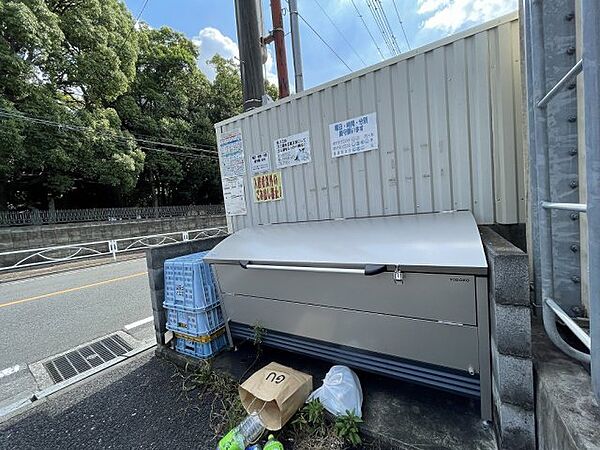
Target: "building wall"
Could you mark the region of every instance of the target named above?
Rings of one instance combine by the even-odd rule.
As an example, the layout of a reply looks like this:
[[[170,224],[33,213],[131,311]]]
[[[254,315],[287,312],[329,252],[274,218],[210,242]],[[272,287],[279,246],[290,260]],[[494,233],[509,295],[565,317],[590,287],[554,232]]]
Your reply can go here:
[[[522,148],[521,79],[518,17],[514,13],[326,84],[232,118],[216,125],[217,134],[241,128],[246,164],[245,183],[247,214],[229,217],[229,223],[233,231],[252,225],[326,219],[419,213],[458,209],[472,210],[479,224],[512,224],[525,222],[525,198]],[[282,169],[283,200],[255,204],[253,199],[252,176],[248,167],[250,155],[268,151],[275,171],[274,140],[309,130],[312,158],[310,163]],[[332,158],[329,137],[329,124],[367,114],[377,112],[379,148],[359,154]]]

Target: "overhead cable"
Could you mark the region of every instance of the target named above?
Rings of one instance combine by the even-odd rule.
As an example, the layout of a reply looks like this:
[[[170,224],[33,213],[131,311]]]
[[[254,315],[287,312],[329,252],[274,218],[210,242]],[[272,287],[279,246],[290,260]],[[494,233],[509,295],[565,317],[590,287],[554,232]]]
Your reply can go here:
[[[351,2],[355,10],[363,25],[370,37],[373,43],[381,57],[381,59],[384,59],[384,56],[373,35],[369,29],[364,18],[354,1],[355,0],[351,0]]]
[[[44,118],[32,116],[0,108],[0,117],[14,118],[54,127],[65,130],[93,133],[111,139],[126,141],[130,141],[156,145],[185,150],[189,150],[217,156],[218,152],[212,149],[188,146],[154,140],[139,138],[134,136],[116,135],[106,131],[96,130],[92,128],[63,123],[58,122]]]
[[[399,13],[395,0],[392,0],[395,11],[399,22],[401,27],[402,32],[404,36],[408,49],[409,50],[411,50],[411,46],[408,39],[403,22]]]
[[[335,23],[323,7],[318,0],[314,0],[324,14],[332,25],[337,31],[338,33],[344,40],[360,60],[362,62],[363,66],[367,66],[367,64],[362,57],[356,50],[355,46],[351,44],[344,34],[342,32],[337,26]]]
[[[337,58],[351,73],[352,69],[336,51],[316,30],[303,16],[303,15],[298,12],[298,15],[300,18],[309,28],[323,43]]]
[[[89,128],[56,122],[49,120],[37,118],[20,114],[16,114],[9,112],[0,108],[0,117],[17,119],[41,125],[50,126],[62,131],[72,131],[95,134],[119,142],[133,142],[141,149],[165,153],[177,156],[211,158],[218,159],[218,153],[214,151],[208,151],[193,147],[170,144],[158,141],[154,141],[125,136],[120,136],[103,132]],[[151,144],[167,146],[180,149],[197,151],[201,153],[186,153],[140,145],[140,142]]]
[[[366,3],[370,11],[374,21],[388,49],[390,56],[394,56],[396,54],[394,46],[390,36],[387,31],[386,27],[378,10],[375,5],[374,0],[366,0]]]
[[[381,1],[382,0],[374,0],[375,3],[379,5],[379,10],[390,36],[397,54],[401,53],[398,43],[392,28],[389,21],[383,5]]]

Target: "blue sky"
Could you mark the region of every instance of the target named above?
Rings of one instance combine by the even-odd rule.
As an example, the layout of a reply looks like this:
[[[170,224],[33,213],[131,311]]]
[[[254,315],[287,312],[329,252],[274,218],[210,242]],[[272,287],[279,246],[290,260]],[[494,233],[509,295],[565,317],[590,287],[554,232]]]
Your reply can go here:
[[[409,44],[413,49],[517,9],[517,0],[298,0],[298,11],[304,18],[338,54],[345,64],[332,53],[306,24],[300,21],[301,42],[306,89],[350,73],[345,63],[354,71],[383,60],[355,9],[355,4],[386,60],[391,56],[368,4],[381,4],[401,52],[407,51],[407,44],[401,29],[398,15],[403,22]],[[196,42],[200,49],[199,66],[212,79],[213,73],[205,62],[217,53],[229,58],[237,55],[237,41],[234,8],[234,0],[149,0],[140,19],[155,28],[168,26],[181,32]],[[265,70],[270,81],[276,82],[275,69],[272,56],[274,52],[271,43]],[[262,0],[265,34],[271,29],[269,0]],[[145,0],[124,0],[136,18],[140,12]],[[288,34],[286,39],[290,85],[293,86],[293,71],[291,57],[291,45]],[[284,29],[289,32],[289,15],[284,11]],[[287,6],[286,0],[282,0],[282,6]],[[331,18],[335,27],[330,22],[327,15]]]

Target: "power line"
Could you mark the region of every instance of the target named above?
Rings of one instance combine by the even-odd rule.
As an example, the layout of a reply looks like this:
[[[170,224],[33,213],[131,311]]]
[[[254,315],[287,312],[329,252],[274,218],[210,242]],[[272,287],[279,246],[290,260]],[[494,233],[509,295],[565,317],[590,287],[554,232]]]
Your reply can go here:
[[[149,0],[145,0],[137,16],[136,15],[136,20],[134,25],[134,29],[138,24],[140,19],[146,7],[149,2]]]
[[[7,113],[0,109],[0,118],[5,117],[14,118],[42,125],[51,126],[57,128],[61,131],[67,130],[70,131],[94,133],[114,140],[118,142],[126,141],[133,142],[141,149],[179,156],[195,158],[205,158],[218,159],[217,152],[206,152],[199,154],[186,153],[169,150],[143,146],[134,137],[118,136],[100,132],[89,128],[69,125],[43,119],[39,119],[29,116]],[[154,143],[158,145],[164,145],[164,143],[157,141],[140,140],[149,143]],[[193,147],[177,146],[186,149],[194,149]],[[202,149],[196,149],[202,151]]]
[[[400,53],[398,45],[394,34],[389,24],[387,17],[380,0],[366,0],[367,6],[368,6],[376,24],[378,27],[391,56],[394,56]]]
[[[139,148],[148,151],[152,151],[169,154],[169,155],[178,156],[195,159],[202,159],[206,158],[216,160],[218,161],[218,157],[214,156],[210,156],[201,154],[193,154],[180,152],[176,152],[167,150],[148,147],[143,146],[139,146]]]
[[[411,48],[405,29],[404,25],[398,10],[395,0],[392,0],[394,8],[404,36],[408,49],[411,50]]]
[[[130,131],[132,130],[127,130],[137,138],[138,136],[144,138],[155,139],[155,137],[154,136],[136,132]],[[203,142],[199,144],[203,145],[202,146],[201,149],[209,150],[211,149],[215,151],[216,151],[217,147],[211,144],[207,144]],[[176,143],[177,141],[173,139],[162,137],[161,138],[161,142]]]
[[[388,32],[391,36],[392,41],[395,48],[397,52],[397,54],[401,53],[400,49],[398,44],[394,33],[389,21],[383,5],[381,1],[382,0],[374,0],[374,3],[379,5],[380,14],[381,14],[387,28]]]
[[[382,59],[384,59],[384,56],[375,39],[373,35],[370,31],[363,17],[355,3],[354,0],[350,0],[353,5],[355,9],[357,14],[361,20],[364,27],[369,35]]]
[[[188,153],[176,152],[168,150],[154,148],[142,146],[138,146],[138,148],[148,151],[152,151],[157,152],[169,154],[174,156],[178,156],[195,159],[202,159],[206,158],[216,160],[218,161],[218,157],[216,156],[200,154],[192,154]],[[0,134],[8,137],[12,137],[14,135],[5,130],[0,129]],[[2,113],[0,113],[0,117],[3,117]]]
[[[130,137],[122,135],[117,135],[104,131],[95,130],[91,128],[57,122],[48,119],[26,115],[22,113],[15,114],[14,112],[0,108],[0,117],[6,117],[24,120],[31,122],[59,128],[59,129],[92,133],[112,139],[134,142],[137,144],[142,143],[157,145],[179,149],[195,151],[207,154],[218,155],[217,151],[210,149],[174,144],[155,140],[144,139],[133,136]]]
[[[318,0],[314,0],[329,21],[337,31],[340,35],[361,61],[364,66],[367,66],[367,64],[361,56],[356,50],[354,46],[352,45],[341,31],[337,26]]]
[[[374,6],[371,0],[366,0],[366,3],[369,9],[375,23],[382,37],[390,55],[393,56],[394,52],[393,46],[388,35],[380,16]]]
[[[329,49],[346,67],[352,73],[352,69],[350,67],[333,48],[326,41],[304,17],[298,12],[298,15],[300,18],[311,30]]]
[[[129,39],[131,35],[135,30],[139,23],[141,17],[149,2],[149,0],[145,0],[139,12],[136,17],[133,27],[129,30],[122,42],[122,43],[119,47],[117,54],[121,52],[122,49],[125,44]]]
[[[311,30],[328,48],[346,67],[351,73],[353,71],[352,70],[349,66],[333,48],[326,41],[315,29],[298,11],[298,15],[301,19]],[[289,1],[287,0],[285,1],[288,3],[288,7],[289,5]]]

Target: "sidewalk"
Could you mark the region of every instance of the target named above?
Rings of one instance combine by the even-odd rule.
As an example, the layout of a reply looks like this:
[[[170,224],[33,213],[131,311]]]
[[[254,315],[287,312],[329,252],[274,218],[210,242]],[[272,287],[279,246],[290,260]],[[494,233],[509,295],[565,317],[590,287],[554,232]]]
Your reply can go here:
[[[215,449],[218,438],[214,436],[209,423],[211,400],[204,396],[202,402],[194,391],[185,392],[178,370],[174,364],[156,356],[149,350],[113,368],[46,399],[23,413],[0,424],[0,449],[26,448],[30,449],[79,448],[92,448]],[[476,402],[451,395],[380,377],[359,372],[364,392],[363,408],[365,427],[362,432],[366,441],[363,448],[389,448],[410,449],[433,448],[496,449],[491,429],[482,426]],[[319,384],[330,364],[284,352],[264,348],[264,352],[252,369],[274,360],[313,374],[315,387]],[[239,351],[225,353],[215,359],[215,369],[227,371],[236,378],[240,377],[255,360],[250,346],[244,346]],[[293,443],[285,442],[286,450],[293,449]]]

